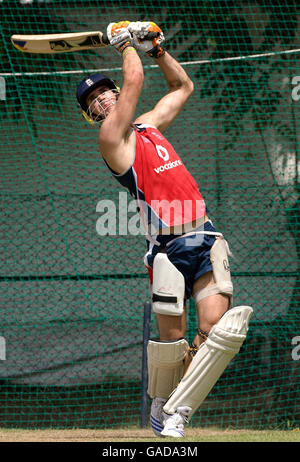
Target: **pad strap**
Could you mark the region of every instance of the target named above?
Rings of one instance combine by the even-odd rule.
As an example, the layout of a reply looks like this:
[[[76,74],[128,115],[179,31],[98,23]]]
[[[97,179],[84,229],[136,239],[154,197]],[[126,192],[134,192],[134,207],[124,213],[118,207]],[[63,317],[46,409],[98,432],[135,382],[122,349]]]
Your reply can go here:
[[[202,340],[206,341],[208,337],[209,334],[201,329],[199,328],[197,329],[197,333],[202,339]]]
[[[154,293],[152,297],[152,301],[155,302],[160,301],[158,302],[172,303],[176,303],[178,302],[178,298],[177,297],[167,296],[159,295]]]
[[[216,284],[213,284],[202,289],[197,292],[194,293],[193,296],[195,303],[197,303],[201,300],[209,296],[221,293],[222,294],[229,295],[227,296],[232,297],[233,290],[231,281],[229,282],[226,287],[224,283],[222,289]]]

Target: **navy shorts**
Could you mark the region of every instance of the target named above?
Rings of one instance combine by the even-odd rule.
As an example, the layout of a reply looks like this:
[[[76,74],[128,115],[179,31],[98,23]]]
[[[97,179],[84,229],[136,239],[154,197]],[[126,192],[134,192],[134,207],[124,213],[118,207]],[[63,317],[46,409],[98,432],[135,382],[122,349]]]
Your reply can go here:
[[[208,272],[212,271],[212,267],[210,259],[210,250],[217,236],[205,234],[193,234],[185,237],[178,238],[178,235],[158,236],[155,239],[160,242],[160,246],[155,245],[152,247],[148,242],[148,252],[145,257],[145,262],[148,269],[150,281],[152,284],[152,275],[153,261],[156,254],[164,248],[165,248],[169,259],[183,275],[185,279],[186,298],[190,298],[195,281],[201,276]],[[216,230],[210,221],[204,223],[204,230],[209,231],[216,232]],[[174,239],[176,239],[168,247],[166,244]],[[203,230],[203,226],[197,230]]]

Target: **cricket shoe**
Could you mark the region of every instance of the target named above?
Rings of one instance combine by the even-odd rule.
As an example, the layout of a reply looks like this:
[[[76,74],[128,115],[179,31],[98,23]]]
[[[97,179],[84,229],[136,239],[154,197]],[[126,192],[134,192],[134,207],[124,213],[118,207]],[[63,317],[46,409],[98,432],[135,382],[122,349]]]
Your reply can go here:
[[[187,406],[178,407],[175,413],[171,415],[164,413],[164,427],[162,431],[161,430],[161,435],[165,437],[168,436],[178,438],[184,437],[184,424],[188,422],[188,416],[191,410],[191,408]]]
[[[164,418],[163,413],[163,407],[165,404],[167,400],[166,399],[155,397],[157,398],[154,398],[151,405],[150,422],[151,427],[156,436],[162,437],[161,432],[162,431],[164,427],[163,422]]]

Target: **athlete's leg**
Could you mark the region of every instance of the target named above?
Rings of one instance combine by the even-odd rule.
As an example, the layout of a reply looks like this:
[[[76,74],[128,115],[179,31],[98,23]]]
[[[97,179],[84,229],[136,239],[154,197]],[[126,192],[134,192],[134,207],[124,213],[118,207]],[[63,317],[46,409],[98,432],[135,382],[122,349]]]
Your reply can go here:
[[[205,333],[208,334],[212,328],[220,319],[228,309],[230,305],[230,299],[228,295],[217,293],[218,294],[211,295],[199,300],[196,304],[199,331],[194,339],[194,343],[199,347],[201,343],[205,340]],[[214,285],[215,283],[214,277],[212,272],[208,272],[198,279],[195,283],[193,289],[193,293],[198,293],[203,289]]]
[[[219,320],[228,309],[230,305],[230,300],[228,296],[223,294],[215,294],[205,297],[196,303],[196,308],[198,324],[198,329],[185,360],[185,371],[186,371],[201,344],[205,341],[211,329]],[[193,293],[195,294],[202,290],[215,284],[214,278],[212,272],[209,272],[198,278],[193,287]]]
[[[200,331],[195,338],[195,343],[200,345],[180,383],[163,408],[164,412],[171,415],[178,414],[188,419],[192,416],[206,397],[221,375],[231,360],[238,352],[247,334],[248,324],[253,311],[250,306],[240,306],[229,309],[231,301],[231,295],[225,296],[221,294],[214,294],[202,298],[197,303],[197,311]],[[205,290],[205,293],[210,293],[210,286],[216,284],[211,273],[196,280],[195,289]],[[168,429],[166,425],[161,435],[168,435]]]
[[[156,314],[156,317],[159,334],[159,339],[162,341],[172,341],[177,340],[184,337],[186,329],[186,313],[184,307],[184,313],[180,316],[170,316],[168,315]]]
[[[196,304],[198,319],[198,332],[194,340],[195,346],[192,360],[181,381],[164,406],[162,411],[171,416],[163,422],[165,423],[162,436],[177,436],[173,429],[183,430],[183,426],[198,408],[206,397],[231,360],[238,352],[246,336],[249,321],[253,311],[251,307],[243,306],[232,308],[232,286],[228,264],[225,260],[226,255],[224,242],[218,241],[216,245],[212,247],[210,254],[213,272],[209,271],[197,279],[193,288],[193,294]]]
[[[184,308],[184,313],[180,316],[172,316],[156,314],[159,337],[157,341],[150,340],[148,344],[148,393],[152,400],[150,418],[150,422],[152,429],[157,436],[161,436],[164,424],[163,407],[169,396],[179,383],[183,375],[185,368],[185,362],[188,350],[188,344],[184,338],[186,326],[186,313]]]

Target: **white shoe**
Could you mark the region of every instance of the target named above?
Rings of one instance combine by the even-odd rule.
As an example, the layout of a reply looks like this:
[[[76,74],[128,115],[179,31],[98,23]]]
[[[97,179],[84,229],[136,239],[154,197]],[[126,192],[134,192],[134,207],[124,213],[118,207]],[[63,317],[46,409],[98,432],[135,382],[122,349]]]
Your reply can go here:
[[[151,427],[156,436],[162,437],[161,436],[161,431],[162,431],[164,427],[163,422],[164,418],[163,413],[163,407],[167,400],[166,399],[155,397],[157,398],[154,398],[151,405],[150,422]]]
[[[160,434],[163,436],[168,436],[180,438],[180,437],[184,437],[184,424],[188,422],[188,416],[191,408],[187,406],[178,407],[175,414],[169,415],[163,412],[164,418],[164,427]]]

